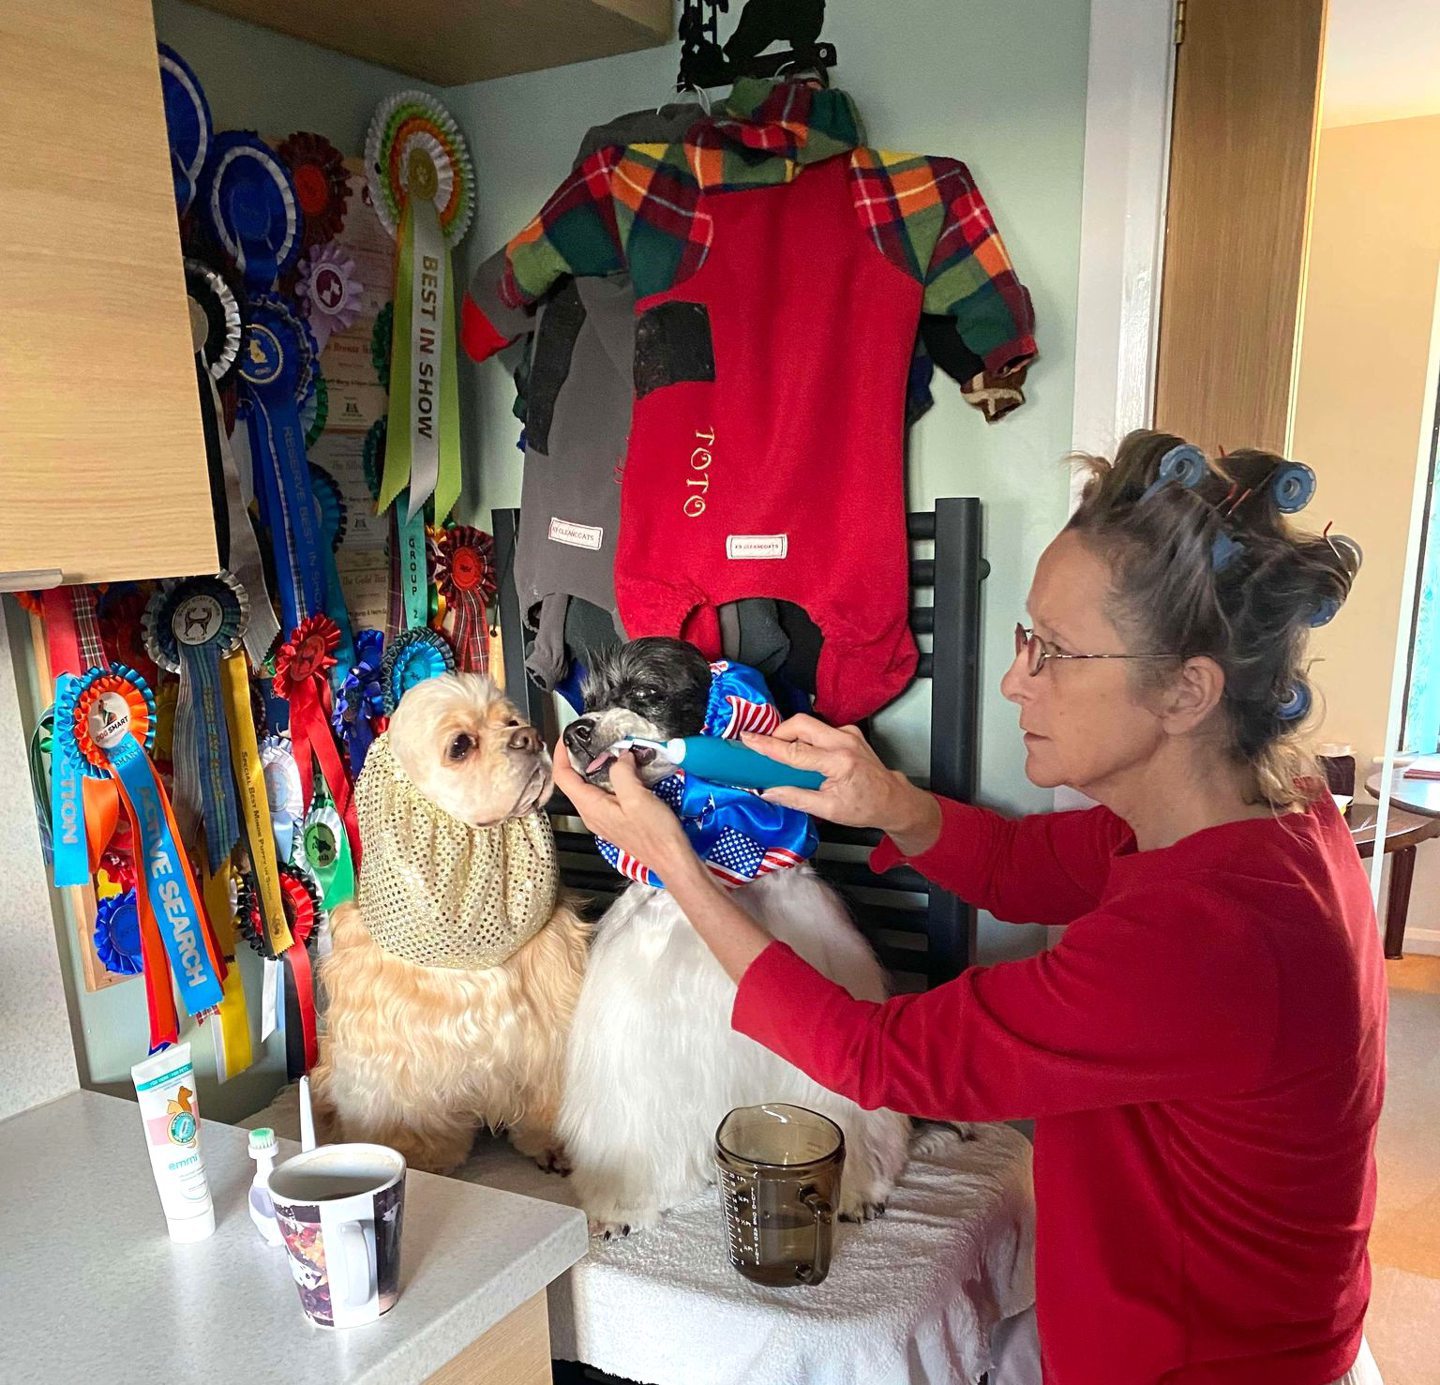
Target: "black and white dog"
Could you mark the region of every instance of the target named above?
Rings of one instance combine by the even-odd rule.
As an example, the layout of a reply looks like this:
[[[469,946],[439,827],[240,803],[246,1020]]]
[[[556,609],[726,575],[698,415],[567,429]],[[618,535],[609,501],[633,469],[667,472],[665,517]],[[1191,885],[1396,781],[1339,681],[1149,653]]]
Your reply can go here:
[[[843,1129],[847,1151],[839,1213],[862,1221],[880,1212],[907,1158],[909,1120],[888,1110],[867,1111],[822,1087],[757,1043],[732,1031],[728,1022],[736,989],[665,890],[633,883],[601,920],[574,1017],[557,1131],[573,1165],[575,1189],[595,1233],[608,1236],[655,1223],[660,1213],[693,1197],[713,1180],[713,1138],[717,1125],[732,1107],[772,1102],[791,1102],[825,1114]],[[583,688],[587,713],[564,730],[564,739],[575,769],[602,786],[608,783],[606,748],[627,734],[662,739],[701,733],[712,676],[706,658],[684,641],[654,637],[636,640],[594,661]],[[806,864],[762,876],[736,890],[734,898],[771,933],[857,997],[881,1001],[887,993],[882,971],[839,899]],[[648,753],[637,755],[645,783],[656,783],[674,769]]]

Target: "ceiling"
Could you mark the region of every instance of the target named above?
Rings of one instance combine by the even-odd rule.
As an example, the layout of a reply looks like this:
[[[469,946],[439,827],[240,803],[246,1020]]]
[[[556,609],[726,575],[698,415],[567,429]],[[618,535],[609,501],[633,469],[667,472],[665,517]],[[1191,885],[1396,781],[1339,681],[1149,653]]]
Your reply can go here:
[[[1324,126],[1351,125],[1440,113],[1440,4],[1433,0],[1329,0],[1327,25],[1322,120]]]

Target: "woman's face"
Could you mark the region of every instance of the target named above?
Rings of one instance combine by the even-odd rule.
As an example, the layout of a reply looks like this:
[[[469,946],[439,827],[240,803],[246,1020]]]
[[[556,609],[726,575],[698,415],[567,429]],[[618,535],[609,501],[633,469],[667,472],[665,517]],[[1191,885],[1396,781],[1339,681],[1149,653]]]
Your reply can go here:
[[[1132,689],[1133,663],[1123,660],[1047,660],[1037,675],[1031,677],[1023,650],[1002,679],[1002,694],[1018,706],[1027,753],[1026,774],[1040,788],[1068,785],[1103,801],[1105,787],[1145,765],[1167,740],[1160,718]],[[1078,534],[1063,531],[1049,546],[1039,561],[1027,604],[1030,624],[1049,649],[1068,654],[1132,653],[1125,642],[1106,614],[1111,579],[1108,565],[1088,549]]]

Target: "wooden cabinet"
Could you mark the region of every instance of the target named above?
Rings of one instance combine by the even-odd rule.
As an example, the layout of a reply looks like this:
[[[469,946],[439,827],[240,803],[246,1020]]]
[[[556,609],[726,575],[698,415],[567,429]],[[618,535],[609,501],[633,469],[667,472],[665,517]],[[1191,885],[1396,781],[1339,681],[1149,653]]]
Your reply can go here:
[[[343,6],[332,0],[197,0],[201,5],[441,86],[456,85],[580,62],[662,45],[672,37],[672,0],[402,0],[348,0]]]
[[[66,583],[213,572],[217,557],[150,0],[5,0],[0,6],[0,574],[57,569]]]

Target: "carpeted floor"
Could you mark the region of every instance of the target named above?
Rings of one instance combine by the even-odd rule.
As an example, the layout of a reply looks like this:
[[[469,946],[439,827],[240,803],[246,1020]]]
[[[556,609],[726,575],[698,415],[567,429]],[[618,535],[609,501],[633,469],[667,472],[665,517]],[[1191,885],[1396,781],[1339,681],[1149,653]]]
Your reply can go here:
[[[1370,1245],[1375,1284],[1366,1331],[1387,1385],[1440,1385],[1440,957],[1412,956],[1386,963],[1390,979],[1389,1082],[1377,1145],[1378,1208]]]

